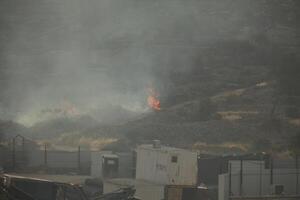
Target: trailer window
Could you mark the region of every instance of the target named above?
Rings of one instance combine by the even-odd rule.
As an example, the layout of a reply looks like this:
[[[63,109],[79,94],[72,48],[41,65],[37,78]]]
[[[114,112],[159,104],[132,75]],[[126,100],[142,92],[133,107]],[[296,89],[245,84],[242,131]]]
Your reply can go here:
[[[172,164],[173,163],[177,163],[178,159],[178,157],[176,156],[172,156],[171,159]]]
[[[114,165],[115,163],[115,161],[113,160],[108,160],[107,163],[109,165]]]

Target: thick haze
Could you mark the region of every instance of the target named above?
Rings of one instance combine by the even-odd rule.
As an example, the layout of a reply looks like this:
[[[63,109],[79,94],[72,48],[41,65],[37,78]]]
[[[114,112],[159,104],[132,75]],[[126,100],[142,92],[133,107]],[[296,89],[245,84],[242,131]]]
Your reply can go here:
[[[216,41],[234,38],[242,40],[249,37],[264,29],[268,19],[255,20],[255,10],[264,9],[258,1],[218,1],[206,0],[202,1],[194,0],[89,0],[85,1],[73,0],[51,0],[46,1],[32,0],[28,1],[16,0],[2,0],[0,4],[1,28],[1,58],[1,87],[0,106],[1,118],[17,120],[26,124],[32,124],[36,118],[33,113],[48,109],[54,109],[61,106],[66,102],[75,106],[80,112],[87,113],[97,109],[103,109],[110,105],[119,105],[132,111],[143,112],[147,109],[147,87],[154,87],[163,96],[167,96],[169,91],[169,71],[176,71],[183,73],[195,65],[194,59],[202,48]],[[252,20],[248,20],[245,26],[245,20],[250,16]]]

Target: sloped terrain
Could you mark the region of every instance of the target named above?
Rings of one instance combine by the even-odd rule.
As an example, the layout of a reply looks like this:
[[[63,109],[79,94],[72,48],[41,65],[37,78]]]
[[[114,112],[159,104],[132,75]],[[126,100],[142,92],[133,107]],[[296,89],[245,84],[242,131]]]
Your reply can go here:
[[[299,43],[299,21],[300,5],[298,0],[284,1],[279,0],[207,1],[189,1],[179,0],[145,1],[125,0],[119,4],[90,0],[92,7],[75,2],[73,7],[66,1],[56,1],[38,4],[34,7],[21,3],[16,8],[8,2],[2,4],[9,10],[2,9],[4,24],[11,25],[12,29],[4,28],[0,40],[11,48],[1,51],[3,57],[12,59],[0,77],[5,84],[1,84],[1,105],[13,110],[41,103],[30,96],[46,96],[46,101],[68,95],[85,104],[94,103],[86,100],[92,97],[98,102],[106,98],[112,90],[119,94],[139,94],[141,106],[146,104],[147,96],[144,91],[149,82],[158,93],[162,110],[139,113],[124,110],[122,106],[97,108],[90,113],[73,117],[60,117],[39,122],[28,129],[24,127],[14,129],[1,125],[8,134],[23,129],[35,138],[48,140],[54,143],[77,146],[81,144],[96,141],[93,145],[101,148],[107,144],[120,144],[130,146],[159,138],[165,144],[211,151],[215,149],[220,153],[227,151],[266,151],[270,150],[287,151],[291,139],[299,133],[299,94]],[[28,58],[16,71],[28,76],[14,76],[9,66],[20,66],[14,62],[18,56]],[[70,56],[72,62],[65,62],[63,51],[73,52],[79,48],[80,56]],[[22,69],[30,69],[35,72],[49,71],[33,78],[32,73]],[[16,100],[27,96],[27,104],[23,105]],[[7,88],[8,80],[14,80],[18,82]],[[58,63],[61,70],[56,74],[53,68]],[[33,93],[34,89],[40,89],[41,93]],[[58,56],[64,62],[55,62]],[[104,86],[105,92],[101,93],[100,86]],[[106,87],[109,81],[113,82],[112,86]],[[68,11],[76,10],[77,12],[64,12],[66,7]],[[107,5],[110,9],[108,14],[105,9]],[[27,91],[31,88],[25,96],[21,91]],[[16,89],[15,96],[10,96]],[[97,82],[103,78],[105,82]],[[26,23],[22,23],[25,16]]]

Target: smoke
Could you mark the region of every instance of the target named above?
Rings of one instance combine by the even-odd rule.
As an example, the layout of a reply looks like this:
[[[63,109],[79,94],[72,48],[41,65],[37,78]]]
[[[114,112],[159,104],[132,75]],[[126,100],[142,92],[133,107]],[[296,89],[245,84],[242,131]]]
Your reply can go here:
[[[258,29],[263,25],[257,24],[259,20],[248,21],[246,27],[243,20],[261,7],[251,1],[223,1],[149,0],[90,0],[86,1],[74,0],[56,0],[44,2],[35,0],[27,1],[16,1],[4,0],[0,2],[1,32],[1,87],[0,106],[1,118],[17,120],[32,125],[38,117],[29,117],[44,109],[61,107],[63,101],[71,102],[81,113],[87,114],[98,108],[102,109],[110,105],[117,105],[135,112],[142,113],[146,111],[147,89],[149,85],[153,86],[161,93],[167,97],[170,85],[170,71],[181,73],[189,72],[196,65],[195,60],[199,52],[214,41],[249,36],[244,36],[248,25]]]
[[[135,30],[138,25],[127,22],[122,18],[126,13],[122,14],[122,6],[108,1],[83,3],[79,1],[55,1],[47,3],[33,1],[24,3],[20,2],[14,4],[7,2],[2,2],[3,6],[12,9],[3,13],[6,20],[1,28],[5,29],[4,25],[10,26],[11,30],[6,30],[8,40],[2,40],[6,47],[2,52],[2,57],[6,62],[2,70],[6,73],[2,75],[6,85],[3,89],[4,93],[1,100],[1,117],[9,118],[30,124],[34,123],[35,114],[46,108],[60,108],[64,101],[69,101],[83,113],[87,113],[94,109],[102,108],[111,105],[120,105],[129,110],[139,112],[145,112],[147,95],[146,88],[149,83],[155,82],[151,76],[151,62],[142,48],[131,48],[137,35]]]

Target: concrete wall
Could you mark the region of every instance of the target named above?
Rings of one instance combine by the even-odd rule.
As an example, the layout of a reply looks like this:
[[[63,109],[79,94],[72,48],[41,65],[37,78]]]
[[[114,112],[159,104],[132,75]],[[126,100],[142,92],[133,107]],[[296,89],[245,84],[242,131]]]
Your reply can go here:
[[[243,166],[242,187],[240,184],[240,161],[232,161],[231,187],[231,191],[233,196],[240,196],[240,191],[242,196],[259,196],[270,195],[275,194],[271,183],[271,174],[270,169],[265,169],[263,162],[259,161],[243,161]],[[284,194],[291,195],[295,195],[297,190],[296,188],[297,174],[297,169],[273,169],[273,185],[284,185]],[[225,174],[219,175],[219,186],[218,190],[219,200],[227,200],[229,195],[229,173]],[[299,183],[298,188],[298,192],[300,190]]]
[[[36,167],[43,166],[45,162],[44,159],[45,161],[44,151],[38,150],[34,151],[32,151],[28,153],[29,157],[28,155],[28,167]]]
[[[66,151],[58,151],[48,150],[46,158],[47,158],[46,167],[49,169],[59,170],[62,169],[72,171],[79,169],[78,162],[79,162],[78,155],[78,151],[72,151],[74,152]],[[27,170],[45,167],[45,150],[32,150],[24,153],[23,151],[15,151],[15,164],[17,169],[21,169],[26,168]],[[99,177],[102,170],[101,167],[101,154],[106,152],[80,151],[80,164],[81,172],[86,174],[93,170],[93,177]],[[118,177],[124,177],[128,178],[133,177],[133,155],[130,151],[125,153],[115,153],[119,158],[119,170]],[[3,167],[7,169],[12,169],[12,151],[4,149],[2,151],[0,148],[0,167]]]
[[[78,152],[56,151],[47,151],[47,167],[52,168],[78,168]],[[28,167],[35,167],[44,166],[45,164],[45,152],[42,150],[36,150],[28,152]],[[80,154],[80,164],[82,167],[89,166],[90,164],[90,160],[91,160],[89,151],[81,151]]]
[[[119,158],[119,170],[118,177],[121,178],[133,178],[134,176],[133,172],[134,164],[133,159],[133,155],[130,151],[130,153],[124,152],[120,152],[122,153],[116,153],[116,154]]]
[[[3,168],[7,168],[11,167],[12,157],[11,152],[5,148],[1,147],[0,148],[0,167]]]
[[[136,179],[144,180],[152,182],[161,184],[176,185],[195,185],[197,182],[197,169],[198,171],[197,162],[197,153],[181,149],[167,147],[153,148],[149,145],[142,145],[137,148],[137,156],[136,175]],[[172,157],[177,156],[177,162],[172,162]]]

